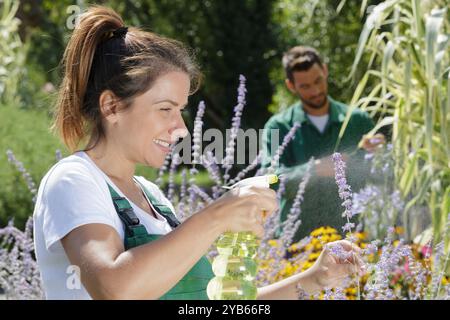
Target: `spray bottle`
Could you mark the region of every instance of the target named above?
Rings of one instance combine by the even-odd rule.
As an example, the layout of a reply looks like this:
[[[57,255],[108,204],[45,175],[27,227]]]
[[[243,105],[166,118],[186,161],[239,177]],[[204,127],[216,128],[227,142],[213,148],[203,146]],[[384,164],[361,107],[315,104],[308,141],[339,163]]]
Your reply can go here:
[[[212,267],[215,277],[208,283],[207,290],[207,294],[210,300],[256,300],[257,290],[254,280],[257,272],[257,263],[255,259],[259,245],[256,236],[251,232],[240,232],[236,233],[226,232],[218,238],[216,246],[218,253],[213,262]],[[266,175],[245,179],[228,188],[231,189],[237,187],[249,186],[264,187],[269,188],[271,184],[277,183],[278,179],[277,175]]]

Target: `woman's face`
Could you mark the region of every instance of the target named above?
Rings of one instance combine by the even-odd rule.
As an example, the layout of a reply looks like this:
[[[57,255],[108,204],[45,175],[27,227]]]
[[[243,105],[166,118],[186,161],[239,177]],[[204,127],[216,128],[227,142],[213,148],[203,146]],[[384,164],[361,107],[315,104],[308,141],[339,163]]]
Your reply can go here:
[[[126,111],[117,113],[117,120],[114,126],[115,136],[114,140],[118,140],[122,152],[128,160],[153,167],[157,168],[163,165],[166,156],[170,151],[170,145],[176,142],[178,138],[186,136],[188,132],[182,117],[182,112],[186,105],[189,94],[190,86],[190,79],[186,73],[177,71],[173,71],[159,77],[148,91],[134,99],[132,104]]]

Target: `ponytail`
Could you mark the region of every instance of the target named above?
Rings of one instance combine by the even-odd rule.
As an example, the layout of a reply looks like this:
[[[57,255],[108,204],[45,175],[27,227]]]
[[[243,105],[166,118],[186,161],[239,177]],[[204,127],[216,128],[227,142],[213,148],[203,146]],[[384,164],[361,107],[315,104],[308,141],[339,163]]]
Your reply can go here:
[[[84,125],[83,104],[89,77],[94,57],[98,44],[105,40],[116,29],[124,26],[123,19],[112,10],[105,7],[93,6],[81,16],[80,21],[70,39],[64,53],[62,64],[64,71],[64,77],[59,92],[53,129],[57,129],[60,135],[70,151],[74,151],[81,140],[86,134]]]

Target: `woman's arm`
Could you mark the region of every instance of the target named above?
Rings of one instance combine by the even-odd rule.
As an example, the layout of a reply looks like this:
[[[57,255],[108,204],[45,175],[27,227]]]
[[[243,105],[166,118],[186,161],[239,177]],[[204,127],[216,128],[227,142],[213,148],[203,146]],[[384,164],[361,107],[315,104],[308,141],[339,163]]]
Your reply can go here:
[[[327,244],[319,257],[312,267],[303,272],[292,276],[270,285],[258,289],[257,299],[266,300],[268,299],[273,300],[281,299],[286,300],[299,299],[299,294],[297,288],[297,284],[304,290],[306,294],[312,295],[322,290],[327,287],[337,287],[348,275],[356,273],[365,273],[364,265],[359,256],[360,249],[346,240],[341,240]],[[329,250],[334,246],[340,246],[343,252],[347,253],[346,258],[338,257]]]
[[[101,224],[89,224],[81,226],[73,230],[60,240],[71,263],[79,267],[81,272],[81,281],[93,299],[157,299],[173,287],[207,251],[213,242],[222,232],[229,230],[234,232],[245,231],[252,231],[260,237],[263,233],[261,212],[263,208],[270,212],[276,210],[276,194],[272,190],[264,188],[245,187],[238,190],[232,190],[209,206],[192,216],[174,230],[158,240],[125,251],[122,241],[114,228]]]
[[[61,240],[67,255],[71,263],[78,266],[81,271],[81,281],[93,299],[156,299],[172,288],[202,256],[220,233],[219,226],[215,220],[198,213],[187,220],[174,231],[159,239],[126,251],[120,238],[115,229],[109,226],[100,224],[88,224],[75,229]]]
[[[317,280],[315,273],[309,268],[307,271],[297,274],[270,285],[264,287],[258,288],[257,300],[297,300],[299,295],[297,288],[297,284],[309,294],[314,294],[322,289]]]

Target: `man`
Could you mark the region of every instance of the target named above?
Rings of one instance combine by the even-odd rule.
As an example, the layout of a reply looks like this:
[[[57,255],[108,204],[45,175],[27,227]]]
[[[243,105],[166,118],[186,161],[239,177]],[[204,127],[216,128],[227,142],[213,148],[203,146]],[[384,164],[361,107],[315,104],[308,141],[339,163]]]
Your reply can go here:
[[[342,232],[341,227],[347,222],[342,216],[344,209],[339,198],[337,187],[334,181],[334,167],[331,156],[335,151],[342,153],[347,165],[347,179],[353,190],[357,190],[363,185],[364,179],[367,175],[367,164],[363,160],[363,151],[358,150],[358,143],[367,151],[371,152],[380,144],[384,143],[384,137],[381,133],[372,137],[365,136],[375,125],[367,113],[356,109],[352,112],[344,134],[339,142],[338,136],[347,114],[348,106],[331,98],[328,94],[328,70],[315,49],[308,47],[296,46],[284,54],[282,62],[286,73],[285,83],[288,89],[299,98],[299,101],[284,111],[273,116],[266,124],[263,144],[264,150],[263,167],[271,166],[271,129],[279,129],[279,144],[297,121],[301,125],[281,156],[276,172],[282,174],[286,180],[286,190],[280,202],[281,220],[284,221],[289,213],[299,185],[307,170],[307,164],[312,156],[315,160],[310,172],[311,176],[302,201],[300,218],[302,222],[293,240],[298,241],[309,234],[315,228],[327,225],[333,227]]]

